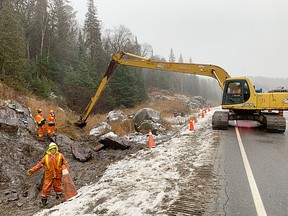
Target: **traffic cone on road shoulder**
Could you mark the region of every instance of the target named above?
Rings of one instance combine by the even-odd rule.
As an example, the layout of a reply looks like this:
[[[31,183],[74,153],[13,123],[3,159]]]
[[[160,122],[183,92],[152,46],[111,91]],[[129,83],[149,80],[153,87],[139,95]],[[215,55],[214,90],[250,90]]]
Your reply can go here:
[[[205,113],[203,109],[202,114],[202,118],[206,117],[205,116]]]
[[[62,179],[63,183],[64,195],[65,200],[68,200],[74,197],[78,194],[77,190],[71,177],[67,168],[67,166],[63,165],[62,172]]]
[[[153,141],[153,136],[151,130],[149,132],[148,145],[149,148],[154,148],[155,146],[154,139]]]
[[[194,130],[194,126],[193,122],[192,117],[190,117],[190,121],[189,126],[190,124],[189,129],[190,130],[192,130],[190,131]]]

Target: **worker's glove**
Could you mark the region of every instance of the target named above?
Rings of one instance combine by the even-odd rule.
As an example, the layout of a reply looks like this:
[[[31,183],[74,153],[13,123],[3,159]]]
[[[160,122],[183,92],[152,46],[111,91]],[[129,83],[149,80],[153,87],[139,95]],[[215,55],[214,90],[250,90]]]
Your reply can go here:
[[[26,173],[28,176],[32,175],[32,170],[27,170]]]

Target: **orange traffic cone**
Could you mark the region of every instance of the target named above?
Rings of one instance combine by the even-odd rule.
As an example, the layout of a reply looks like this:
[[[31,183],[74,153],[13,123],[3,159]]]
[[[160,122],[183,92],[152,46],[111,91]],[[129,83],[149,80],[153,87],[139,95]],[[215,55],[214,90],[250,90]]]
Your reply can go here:
[[[149,132],[148,146],[150,148],[156,147],[155,146],[155,142],[154,144],[153,136],[151,130]]]
[[[196,124],[198,121],[196,115],[194,118],[194,123]]]
[[[211,110],[209,106],[208,108],[208,112],[212,111]]]
[[[190,125],[189,130],[192,130],[190,131],[194,130],[194,127],[192,117],[190,117]]]
[[[203,109],[202,114],[202,118],[206,117],[205,116],[205,113]]]
[[[77,191],[77,190],[70,175],[68,171],[67,166],[63,165],[62,174],[63,187],[64,191],[64,196],[65,200],[68,200],[74,197],[78,194]]]

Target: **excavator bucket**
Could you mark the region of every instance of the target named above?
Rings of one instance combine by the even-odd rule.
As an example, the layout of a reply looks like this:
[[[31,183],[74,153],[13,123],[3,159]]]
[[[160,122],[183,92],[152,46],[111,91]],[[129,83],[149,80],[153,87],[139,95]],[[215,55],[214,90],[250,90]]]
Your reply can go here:
[[[86,122],[82,120],[78,120],[77,122],[74,122],[74,125],[80,128],[84,128],[85,127],[87,123]]]

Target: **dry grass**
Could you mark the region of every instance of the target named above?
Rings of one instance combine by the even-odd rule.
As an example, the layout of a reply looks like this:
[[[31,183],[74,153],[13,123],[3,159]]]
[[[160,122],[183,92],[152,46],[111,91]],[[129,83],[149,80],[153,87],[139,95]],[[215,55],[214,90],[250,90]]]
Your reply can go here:
[[[121,136],[131,133],[135,131],[133,121],[131,120],[125,120],[123,121],[113,121],[109,122],[109,126],[110,125],[112,129],[111,128],[112,132],[113,132],[119,136]]]
[[[0,81],[0,99],[5,100],[11,99],[13,98],[18,99],[23,97],[21,93],[13,90],[12,88],[8,86],[3,84]]]
[[[124,114],[128,114],[135,113],[139,110],[143,108],[151,108],[161,113],[161,118],[168,118],[173,116],[174,114],[174,112],[187,114],[187,113],[191,112],[191,111],[185,102],[176,100],[171,100],[166,99],[162,100],[158,100],[154,102],[146,103],[141,104],[133,108],[129,109],[125,109],[123,110]]]
[[[98,114],[95,115],[91,114],[88,119],[86,127],[82,129],[76,127],[74,124],[79,118],[79,114],[77,114],[67,109],[63,109],[58,106],[55,101],[51,100],[41,100],[32,95],[23,94],[14,90],[11,88],[1,83],[0,84],[0,99],[5,100],[10,99],[14,99],[22,103],[30,108],[32,114],[36,117],[37,109],[40,108],[43,110],[44,117],[47,118],[49,113],[49,110],[54,109],[57,123],[57,129],[58,133],[63,133],[68,135],[71,137],[76,139],[88,134],[89,132],[96,124],[105,120],[106,116],[105,114],[100,115]],[[125,115],[129,115],[134,114],[138,111],[143,108],[151,108],[161,113],[161,118],[165,127],[169,129],[171,125],[163,119],[172,117],[174,114],[174,112],[187,114],[191,112],[188,107],[185,103],[176,99],[164,99],[149,103],[144,103],[137,106],[133,108],[127,109],[122,110]],[[135,131],[132,120],[127,120],[125,121],[115,121],[108,123],[112,126],[112,131],[119,136],[125,135]],[[155,92],[150,95],[172,95],[168,92]]]

